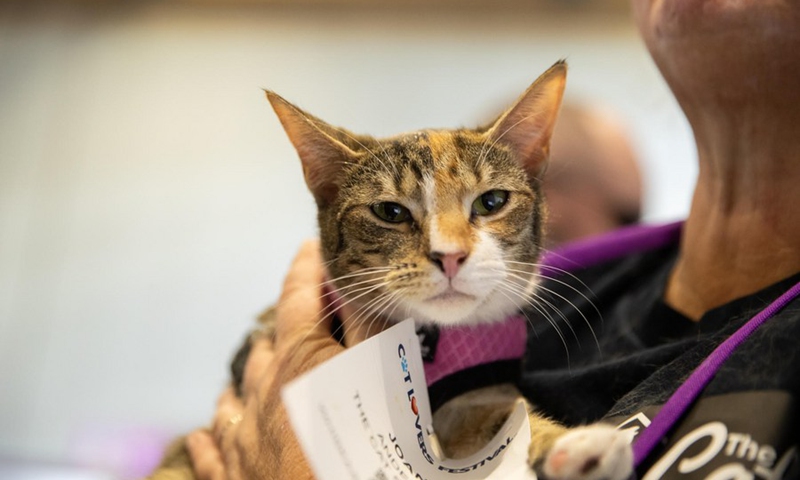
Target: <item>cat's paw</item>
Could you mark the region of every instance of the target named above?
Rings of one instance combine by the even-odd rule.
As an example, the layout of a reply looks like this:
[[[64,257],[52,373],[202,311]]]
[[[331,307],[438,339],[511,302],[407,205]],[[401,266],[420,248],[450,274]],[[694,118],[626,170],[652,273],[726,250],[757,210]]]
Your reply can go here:
[[[626,480],[631,476],[633,469],[633,456],[628,436],[610,426],[601,424],[596,424],[588,426],[572,429],[557,439],[553,447],[547,455],[542,466],[542,471],[548,480]]]

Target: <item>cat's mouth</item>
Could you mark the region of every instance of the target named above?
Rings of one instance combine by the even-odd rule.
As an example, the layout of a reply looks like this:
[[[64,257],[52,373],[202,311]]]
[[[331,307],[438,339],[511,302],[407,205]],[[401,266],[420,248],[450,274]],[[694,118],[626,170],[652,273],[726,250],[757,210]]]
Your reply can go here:
[[[443,292],[428,298],[425,302],[449,302],[469,300],[472,301],[476,300],[475,296],[463,293],[450,287]]]

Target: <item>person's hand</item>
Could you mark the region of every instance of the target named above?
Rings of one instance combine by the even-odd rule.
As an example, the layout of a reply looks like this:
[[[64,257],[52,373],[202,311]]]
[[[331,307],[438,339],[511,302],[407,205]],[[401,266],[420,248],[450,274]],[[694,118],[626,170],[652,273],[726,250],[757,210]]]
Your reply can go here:
[[[329,304],[322,287],[325,275],[320,256],[318,241],[309,241],[302,246],[285,280],[282,294],[276,308],[275,341],[263,338],[254,341],[246,365],[240,400],[229,387],[220,397],[211,430],[199,430],[187,436],[187,445],[196,475],[201,480],[238,480],[264,478],[287,479],[314,478],[293,433],[280,397],[280,389],[294,378],[339,353],[343,348],[331,335],[331,316],[326,314]],[[360,328],[346,329],[347,344],[355,343],[364,338]],[[351,310],[345,306],[340,313],[346,319]]]

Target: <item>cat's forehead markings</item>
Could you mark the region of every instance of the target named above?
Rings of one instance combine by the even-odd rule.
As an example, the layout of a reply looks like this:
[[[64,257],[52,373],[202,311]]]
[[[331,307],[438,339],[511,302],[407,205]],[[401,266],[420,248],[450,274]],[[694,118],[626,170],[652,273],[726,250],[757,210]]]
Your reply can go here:
[[[425,197],[425,202],[430,220],[428,225],[431,250],[447,253],[459,251],[469,251],[470,237],[468,220],[464,215],[461,195],[464,190],[461,176],[452,174],[460,171],[460,164],[459,153],[452,132],[440,131],[430,133],[428,139],[433,165],[433,169],[426,178],[423,189]]]
[[[463,190],[463,183],[467,180],[458,149],[454,139],[454,135],[450,132],[442,132],[431,136],[431,150],[435,165],[434,174],[437,185],[437,195],[441,198],[453,197],[452,192]]]
[[[456,147],[454,142],[452,133],[447,131],[436,131],[430,133],[428,137],[428,143],[433,163],[433,170],[436,172],[447,169],[452,163],[457,161]]]
[[[421,183],[422,185],[423,203],[426,209],[427,214],[431,216],[432,218],[435,217],[436,201],[436,191],[434,178],[430,175],[425,175]]]
[[[401,180],[399,184],[397,184],[397,190],[409,198],[417,198],[422,197],[421,201],[424,206],[426,194],[424,193],[425,187],[425,177],[420,169],[413,163],[412,164],[404,168]]]
[[[417,135],[413,134],[405,134],[388,139],[386,149],[390,151],[404,163],[417,162],[426,166],[430,163],[430,155],[431,155],[428,136],[425,132],[421,132]]]

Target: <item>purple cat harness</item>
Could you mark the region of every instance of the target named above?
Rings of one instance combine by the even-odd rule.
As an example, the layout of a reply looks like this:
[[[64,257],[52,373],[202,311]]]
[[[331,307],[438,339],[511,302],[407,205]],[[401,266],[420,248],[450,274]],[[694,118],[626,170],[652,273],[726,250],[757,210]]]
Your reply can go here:
[[[678,422],[713,378],[722,365],[741,344],[757,329],[800,295],[800,282],[798,282],[750,320],[719,345],[693,372],[688,378],[673,394],[659,411],[650,424],[636,439],[633,445],[634,463],[636,467],[642,464],[661,440]],[[556,275],[560,272],[568,272],[620,258],[626,255],[664,247],[679,241],[683,223],[681,222],[657,226],[636,226],[622,229],[594,239],[578,242],[545,256],[542,262],[545,266],[542,270],[548,274],[548,268]]]
[[[516,383],[520,377],[527,339],[527,322],[524,317],[515,315],[502,321],[469,326],[447,327],[439,327],[428,325],[418,325],[417,330],[423,355],[423,364],[431,408],[435,411],[449,400],[467,392],[481,388],[506,383]]]
[[[502,322],[481,324],[475,326],[448,328],[441,328],[434,359],[424,363],[425,378],[429,387],[448,376],[474,367],[499,361],[519,360],[524,356],[526,344],[526,320],[520,316],[513,316]]]

